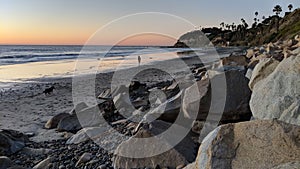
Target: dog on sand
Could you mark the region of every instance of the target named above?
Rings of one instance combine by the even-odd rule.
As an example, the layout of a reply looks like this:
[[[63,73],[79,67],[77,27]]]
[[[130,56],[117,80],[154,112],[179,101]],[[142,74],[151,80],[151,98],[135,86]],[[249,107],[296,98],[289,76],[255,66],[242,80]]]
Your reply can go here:
[[[51,88],[47,88],[42,92],[46,95],[49,95],[53,93],[53,90],[56,88],[53,86],[49,87]]]

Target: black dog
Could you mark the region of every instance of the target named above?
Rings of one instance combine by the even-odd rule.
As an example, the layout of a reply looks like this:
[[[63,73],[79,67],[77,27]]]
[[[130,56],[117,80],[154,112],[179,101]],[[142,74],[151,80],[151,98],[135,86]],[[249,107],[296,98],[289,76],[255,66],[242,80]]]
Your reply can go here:
[[[49,88],[48,88],[43,91],[44,94],[45,92],[45,95],[49,95],[50,94],[54,92],[52,91],[56,88],[53,86]]]

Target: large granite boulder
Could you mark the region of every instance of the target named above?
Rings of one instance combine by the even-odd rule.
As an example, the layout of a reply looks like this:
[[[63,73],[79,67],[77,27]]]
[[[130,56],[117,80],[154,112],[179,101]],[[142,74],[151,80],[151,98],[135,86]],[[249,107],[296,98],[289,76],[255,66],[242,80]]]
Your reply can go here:
[[[57,129],[59,131],[66,131],[75,133],[81,129],[87,127],[92,127],[97,126],[106,122],[103,116],[105,114],[103,110],[100,109],[98,105],[96,106],[84,109],[81,111],[75,114],[66,116],[67,117],[62,118],[58,124]]]
[[[300,125],[300,62],[300,55],[296,56],[292,56],[283,60],[269,76],[257,82],[254,87],[250,103],[250,105],[253,115],[257,119],[278,119],[284,121],[288,123]]]
[[[218,115],[222,113],[220,116],[222,117],[221,122],[225,123],[238,121],[249,120],[251,116],[251,112],[249,107],[249,103],[251,92],[248,86],[249,80],[244,76],[243,72],[236,70],[231,70],[224,73],[212,73],[213,75],[210,79],[206,79],[199,81],[189,88],[185,90],[182,107],[185,117],[193,119],[196,115],[196,119],[201,121],[206,120],[209,112],[213,114]],[[199,94],[195,93],[195,89],[199,91]],[[214,99],[212,99],[212,94],[214,95]],[[214,119],[217,121],[220,119]]]
[[[179,166],[183,166],[195,160],[196,146],[193,141],[189,136],[189,135],[185,137],[174,147],[171,142],[173,141],[172,137],[176,136],[177,132],[184,130],[182,126],[177,125],[176,126],[178,130],[170,135],[166,135],[169,137],[169,138],[159,135],[172,126],[174,127],[175,124],[171,124],[166,122],[160,121],[155,121],[151,123],[151,124],[140,129],[135,136],[126,141],[119,145],[119,146],[115,152],[116,156],[114,158],[113,162],[114,168],[119,169],[143,168],[147,167],[151,168],[155,168],[158,166],[161,168],[175,168]],[[133,155],[129,158],[128,154]],[[162,154],[158,152],[163,151]],[[168,151],[164,152],[165,149]],[[169,148],[169,150],[166,149]]]
[[[4,156],[13,154],[21,150],[25,147],[25,143],[29,141],[28,137],[25,135],[17,131],[11,130],[0,130],[0,156]]]
[[[56,128],[59,122],[64,118],[70,116],[70,114],[66,113],[61,113],[59,114],[54,116],[48,120],[44,127],[47,129],[52,129]]]
[[[300,141],[299,137],[300,133],[300,127],[296,125],[293,125],[274,120],[256,120],[258,121],[245,122],[233,124],[222,125],[210,133],[203,141],[199,149],[197,158],[196,160],[195,169],[226,169],[230,168],[234,169],[247,168],[263,168],[265,169],[274,167],[286,163],[300,160]]]
[[[252,90],[255,84],[259,81],[265,78],[272,73],[280,62],[272,58],[264,58],[266,59],[261,59],[257,65],[255,67],[252,73],[252,75],[249,84],[250,89]]]

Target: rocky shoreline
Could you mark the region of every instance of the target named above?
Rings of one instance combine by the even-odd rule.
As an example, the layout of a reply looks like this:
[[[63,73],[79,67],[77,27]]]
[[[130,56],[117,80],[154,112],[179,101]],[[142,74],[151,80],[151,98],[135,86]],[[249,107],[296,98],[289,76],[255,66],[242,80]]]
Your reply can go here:
[[[258,47],[248,49],[246,54],[235,54],[208,65],[204,65],[198,59],[186,59],[191,75],[178,69],[176,81],[171,75],[158,70],[142,71],[132,82],[121,81],[119,86],[115,88],[110,88],[110,83],[113,73],[102,74],[95,80],[101,83],[96,85],[97,105],[90,105],[88,101],[77,103],[74,107],[72,100],[72,82],[63,78],[60,82],[40,83],[20,91],[8,91],[0,96],[7,99],[0,105],[6,110],[0,115],[10,123],[15,121],[15,125],[3,124],[7,127],[19,125],[23,126],[12,130],[0,130],[0,169],[11,169],[32,168],[36,169],[55,168],[80,168],[84,169],[95,168],[114,168],[118,169],[143,168],[197,169],[208,168],[295,168],[300,167],[300,106],[299,102],[300,98],[299,80],[300,72],[300,39],[297,35],[294,39],[272,43]],[[47,97],[40,94],[41,89],[53,84],[57,89],[54,94]],[[33,120],[23,115],[23,119],[9,118],[14,112],[19,112],[24,113],[32,112]],[[122,153],[138,156],[145,154],[145,158],[122,157]],[[31,120],[37,124],[27,126],[23,123],[24,119]],[[166,136],[160,135],[173,128],[173,133]],[[183,137],[176,141],[179,130],[183,133]],[[144,145],[139,144],[139,138],[145,139]],[[84,90],[85,80],[78,86]],[[165,151],[152,156],[150,155],[165,149]],[[27,111],[20,111],[24,108],[31,106]],[[130,106],[134,107],[135,111],[131,111]],[[124,76],[130,72],[123,71]],[[155,139],[147,142],[147,138]],[[163,144],[154,144],[163,141]],[[170,66],[175,64],[170,62]]]

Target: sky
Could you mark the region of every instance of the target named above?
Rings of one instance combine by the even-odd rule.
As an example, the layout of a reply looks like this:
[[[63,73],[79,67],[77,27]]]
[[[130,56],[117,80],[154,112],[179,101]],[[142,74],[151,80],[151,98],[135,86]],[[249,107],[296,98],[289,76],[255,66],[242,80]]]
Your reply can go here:
[[[218,26],[221,22],[230,23],[240,23],[241,18],[246,19],[248,23],[252,23],[255,11],[259,11],[259,17],[273,15],[272,10],[274,6],[278,4],[282,6],[284,11],[288,11],[287,6],[291,3],[296,8],[300,7],[300,0],[190,0],[186,1],[180,0],[153,0],[149,1],[143,0],[42,0],[0,0],[0,44],[40,44],[45,45],[50,44],[63,45],[67,44],[72,45],[76,44],[81,45],[89,43],[104,45],[111,45],[117,43],[124,45],[172,45],[181,34],[194,29],[199,26],[203,27]],[[148,11],[147,15],[135,15]],[[163,14],[157,15],[148,12],[162,13]],[[90,42],[91,38],[96,40]]]

